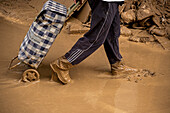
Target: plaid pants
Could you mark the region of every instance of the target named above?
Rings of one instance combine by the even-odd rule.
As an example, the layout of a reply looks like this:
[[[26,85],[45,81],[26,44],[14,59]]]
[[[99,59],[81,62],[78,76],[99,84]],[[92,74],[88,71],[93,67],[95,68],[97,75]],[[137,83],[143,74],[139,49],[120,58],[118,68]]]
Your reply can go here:
[[[113,2],[105,2],[99,1],[96,5],[94,9],[93,7],[95,6],[91,6],[92,10],[92,16],[91,27],[89,31],[81,38],[79,39],[71,49],[70,51],[65,54],[65,56],[69,62],[73,65],[80,63],[82,61],[94,52],[102,45],[104,44],[104,47],[110,64],[114,64],[116,61],[120,61],[122,57],[119,51],[119,43],[118,39],[120,35],[120,23],[119,8],[119,3]],[[92,4],[94,3],[90,3],[90,5]]]

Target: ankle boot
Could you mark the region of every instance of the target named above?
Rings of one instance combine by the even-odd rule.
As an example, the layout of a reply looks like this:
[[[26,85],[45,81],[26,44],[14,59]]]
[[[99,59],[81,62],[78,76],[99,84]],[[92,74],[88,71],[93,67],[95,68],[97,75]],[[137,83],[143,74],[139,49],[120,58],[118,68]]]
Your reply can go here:
[[[131,74],[137,72],[138,72],[138,70],[124,65],[121,61],[117,61],[115,64],[111,64],[111,71],[112,75],[122,75]]]
[[[73,65],[64,57],[66,56],[61,56],[63,57],[60,57],[55,61],[50,64],[50,65],[52,69],[57,75],[60,81],[65,84],[69,83],[73,82],[72,81],[69,74],[69,69],[73,67]]]

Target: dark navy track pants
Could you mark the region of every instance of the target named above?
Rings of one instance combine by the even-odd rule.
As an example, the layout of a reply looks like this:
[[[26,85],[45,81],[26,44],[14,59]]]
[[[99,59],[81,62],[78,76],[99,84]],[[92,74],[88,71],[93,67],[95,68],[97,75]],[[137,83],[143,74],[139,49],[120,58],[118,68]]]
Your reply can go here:
[[[113,2],[105,2],[99,1],[94,8],[94,6],[90,7],[92,8],[92,18],[90,30],[81,38],[79,39],[71,49],[70,51],[65,54],[65,56],[69,62],[73,65],[80,63],[82,61],[90,55],[96,50],[103,44],[110,64],[114,64],[116,61],[120,61],[122,57],[119,51],[119,43],[118,39],[120,35],[120,21],[119,8],[119,3]]]

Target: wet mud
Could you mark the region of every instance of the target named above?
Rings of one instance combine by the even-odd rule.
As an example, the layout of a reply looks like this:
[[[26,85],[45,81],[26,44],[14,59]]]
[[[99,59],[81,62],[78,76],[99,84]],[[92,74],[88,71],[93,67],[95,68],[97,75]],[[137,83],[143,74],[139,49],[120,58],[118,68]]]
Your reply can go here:
[[[121,113],[169,113],[170,111],[169,105],[170,105],[170,59],[170,51],[162,49],[159,45],[152,43],[136,43],[128,41],[128,37],[122,36],[120,38],[120,48],[125,65],[141,70],[140,73],[131,74],[119,77],[115,77],[110,74],[110,66],[105,53],[103,46],[81,63],[70,70],[70,74],[74,82],[73,84],[63,85],[56,78],[55,81],[51,81],[52,70],[50,68],[49,63],[67,52],[83,34],[68,34],[66,28],[64,28],[55,41],[47,55],[37,70],[40,74],[40,81],[24,83],[20,82],[23,72],[29,67],[22,65],[12,70],[8,70],[10,60],[18,54],[19,48],[29,28],[29,24],[19,24],[14,21],[6,21],[9,19],[3,19],[6,17],[0,17],[0,67],[0,113],[38,113],[36,112],[45,113],[49,112],[52,113]]]
[[[121,52],[124,57],[125,64],[136,69],[146,69],[156,73],[156,76],[147,75],[128,75],[122,78],[114,78],[110,73],[109,63],[105,54],[103,46],[92,55],[80,64],[73,68],[70,73],[71,77],[74,81],[74,83],[70,85],[63,85],[58,81],[50,81],[52,72],[48,64],[69,50],[82,34],[69,34],[64,29],[57,38],[49,52],[38,69],[41,76],[39,82],[25,83],[19,82],[23,72],[27,67],[22,66],[12,70],[8,70],[8,66],[10,61],[18,52],[19,47],[29,27],[7,22],[1,18],[0,25],[1,42],[0,59],[0,99],[1,113],[10,113],[15,112],[19,113],[40,112],[44,113],[49,112],[56,113],[54,112],[63,113],[69,112],[72,113],[95,113],[93,112],[102,113],[102,112],[109,113],[131,113],[135,112],[142,113],[146,112],[161,113],[167,113],[170,111],[169,106],[169,95],[170,89],[169,87],[170,73],[169,69],[170,65],[169,61],[170,53],[158,46],[154,46],[151,44],[130,43],[127,38],[122,36],[120,38],[120,42]]]

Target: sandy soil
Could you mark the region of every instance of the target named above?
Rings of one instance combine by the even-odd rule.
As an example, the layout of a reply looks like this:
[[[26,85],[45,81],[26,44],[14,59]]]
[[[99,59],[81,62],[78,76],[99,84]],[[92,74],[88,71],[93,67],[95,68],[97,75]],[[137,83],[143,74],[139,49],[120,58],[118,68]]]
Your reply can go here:
[[[148,69],[156,73],[156,76],[152,77],[140,77],[141,80],[136,83],[134,80],[128,82],[127,78],[114,79],[109,73],[110,69],[108,60],[102,47],[80,64],[71,69],[71,76],[74,81],[74,83],[70,85],[63,85],[57,82],[50,82],[51,70],[48,64],[69,50],[72,46],[83,34],[68,34],[64,29],[57,38],[44,60],[38,69],[41,75],[40,82],[30,83],[20,83],[18,82],[25,68],[21,66],[13,70],[8,70],[8,64],[13,57],[17,55],[20,46],[26,33],[29,28],[29,22],[25,24],[17,24],[16,21],[11,22],[1,17],[0,20],[0,69],[0,113],[48,113],[46,112],[53,113],[169,113],[170,111],[169,104],[170,106],[170,59],[170,52],[161,48],[159,45],[135,43],[127,41],[127,37],[120,36],[120,46],[122,55],[123,55],[125,64],[132,67],[140,69]],[[129,76],[133,78],[130,74]]]

